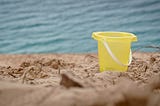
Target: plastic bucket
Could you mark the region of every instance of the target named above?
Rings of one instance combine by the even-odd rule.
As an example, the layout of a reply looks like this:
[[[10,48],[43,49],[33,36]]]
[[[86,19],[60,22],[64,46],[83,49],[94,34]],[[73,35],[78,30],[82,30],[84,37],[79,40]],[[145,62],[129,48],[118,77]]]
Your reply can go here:
[[[137,37],[134,34],[125,32],[93,32],[92,37],[96,40],[98,41],[98,53],[99,61],[100,71],[126,71],[128,68],[128,64],[129,66],[132,60],[131,46],[131,42],[133,42],[137,41]]]

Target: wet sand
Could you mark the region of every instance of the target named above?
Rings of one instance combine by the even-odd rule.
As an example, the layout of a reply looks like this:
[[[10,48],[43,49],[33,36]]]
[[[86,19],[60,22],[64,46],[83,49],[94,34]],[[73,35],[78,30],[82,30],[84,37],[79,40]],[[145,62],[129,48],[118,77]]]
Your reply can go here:
[[[129,67],[127,72],[115,72],[111,71],[99,72],[98,58],[96,54],[48,54],[10,55],[0,55],[0,106],[51,106],[160,106],[160,53],[145,53],[137,52],[133,54],[133,61]]]

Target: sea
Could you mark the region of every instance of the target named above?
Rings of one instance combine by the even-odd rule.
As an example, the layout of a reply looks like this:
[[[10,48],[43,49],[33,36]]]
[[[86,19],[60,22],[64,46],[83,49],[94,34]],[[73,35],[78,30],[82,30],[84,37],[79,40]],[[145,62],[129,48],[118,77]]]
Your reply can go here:
[[[93,32],[106,31],[116,31],[129,32],[135,34],[139,41],[132,43],[132,50],[134,51],[153,52],[160,51],[160,0],[0,0],[0,54],[19,54],[42,53],[97,53],[97,41],[93,40],[91,36]]]

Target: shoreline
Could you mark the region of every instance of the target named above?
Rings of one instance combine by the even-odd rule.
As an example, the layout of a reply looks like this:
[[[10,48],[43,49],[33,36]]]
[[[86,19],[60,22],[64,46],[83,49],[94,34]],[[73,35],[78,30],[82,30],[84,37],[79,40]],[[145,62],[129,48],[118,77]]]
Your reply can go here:
[[[5,65],[3,66],[13,65],[13,66],[17,64],[19,65],[22,62],[34,59],[47,58],[61,58],[65,57],[70,58],[74,58],[75,61],[75,57],[78,56],[81,58],[84,56],[91,55],[96,57],[97,59],[98,57],[98,53],[52,53],[44,54],[46,53],[42,53],[40,54],[0,54],[0,66],[1,66]],[[133,52],[132,55],[138,58],[149,58],[149,56],[156,54],[160,54],[160,52]],[[71,60],[72,62],[72,59]]]

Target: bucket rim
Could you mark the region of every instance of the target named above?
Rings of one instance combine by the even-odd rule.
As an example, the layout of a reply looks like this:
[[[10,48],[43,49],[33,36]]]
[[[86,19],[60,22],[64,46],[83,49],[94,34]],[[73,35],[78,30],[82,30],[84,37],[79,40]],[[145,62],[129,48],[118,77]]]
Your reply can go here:
[[[98,32],[94,32],[93,31],[92,36],[95,40],[108,39],[118,39],[131,38],[132,41],[137,41],[137,36],[136,38],[135,34],[128,32],[114,31],[106,31],[102,32],[100,31]],[[125,34],[122,36],[115,36],[117,37],[113,36],[105,36],[101,34],[108,34],[106,33],[111,34],[111,33],[114,34]]]

